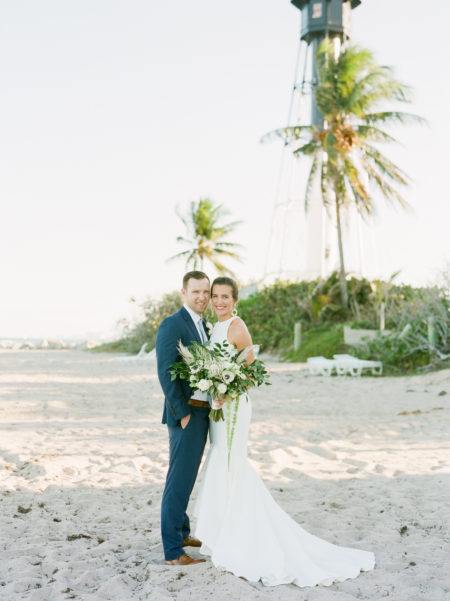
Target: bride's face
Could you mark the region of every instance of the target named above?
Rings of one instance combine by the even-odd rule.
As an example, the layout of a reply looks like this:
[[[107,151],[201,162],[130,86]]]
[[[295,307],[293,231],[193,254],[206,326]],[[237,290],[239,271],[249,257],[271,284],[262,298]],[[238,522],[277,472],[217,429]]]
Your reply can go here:
[[[216,284],[213,288],[211,295],[211,302],[218,319],[226,319],[229,317],[231,317],[235,304],[232,293],[232,288],[227,285],[222,285]]]

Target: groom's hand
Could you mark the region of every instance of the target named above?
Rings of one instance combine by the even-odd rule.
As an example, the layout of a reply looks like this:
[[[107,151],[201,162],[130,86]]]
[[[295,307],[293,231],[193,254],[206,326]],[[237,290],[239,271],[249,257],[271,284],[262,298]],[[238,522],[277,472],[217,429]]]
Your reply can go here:
[[[185,429],[189,422],[191,415],[189,414],[182,418],[180,422],[182,429]]]

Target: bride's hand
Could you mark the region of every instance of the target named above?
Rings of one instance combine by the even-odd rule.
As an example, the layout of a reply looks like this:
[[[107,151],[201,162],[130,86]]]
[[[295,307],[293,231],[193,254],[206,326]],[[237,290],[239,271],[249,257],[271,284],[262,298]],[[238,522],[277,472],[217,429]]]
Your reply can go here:
[[[225,395],[221,395],[223,396],[220,396],[215,399],[214,400],[215,403],[220,406],[220,408],[222,407],[226,400],[228,400],[228,397]]]

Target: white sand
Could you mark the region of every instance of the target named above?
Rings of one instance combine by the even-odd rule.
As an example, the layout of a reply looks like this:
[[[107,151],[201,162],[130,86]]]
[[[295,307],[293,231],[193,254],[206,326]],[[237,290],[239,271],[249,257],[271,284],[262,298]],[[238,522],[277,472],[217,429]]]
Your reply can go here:
[[[0,599],[5,601],[108,600],[194,601],[241,600],[349,601],[353,600],[438,601],[450,598],[449,542],[450,454],[450,371],[407,378],[307,378],[297,365],[273,364],[273,386],[253,393],[254,409],[250,455],[277,501],[307,530],[335,543],[375,551],[377,569],[356,579],[325,588],[302,589],[292,586],[265,588],[217,571],[210,563],[181,569],[163,565],[159,528],[159,508],[167,461],[167,433],[160,423],[162,397],[154,371],[149,362],[70,351],[4,352],[0,352]]]

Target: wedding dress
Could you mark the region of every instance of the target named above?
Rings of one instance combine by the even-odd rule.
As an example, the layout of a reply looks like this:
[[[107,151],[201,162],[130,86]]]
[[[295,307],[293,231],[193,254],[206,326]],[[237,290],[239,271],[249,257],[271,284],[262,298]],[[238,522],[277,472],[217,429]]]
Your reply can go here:
[[[247,442],[252,410],[251,401],[246,394],[239,399],[236,429],[232,444],[229,468],[226,429],[226,421],[210,422],[210,446],[194,511],[196,522],[195,536],[204,542],[199,552],[210,557],[215,566],[253,582],[261,580],[264,585],[271,586],[293,583],[301,587],[313,586],[318,584],[327,585],[358,576],[359,572],[373,569],[376,561],[372,552],[337,546],[307,532],[280,508],[247,458]],[[227,341],[227,332],[233,318],[215,324],[211,338],[212,343]],[[230,410],[229,403],[224,403],[224,413]]]

